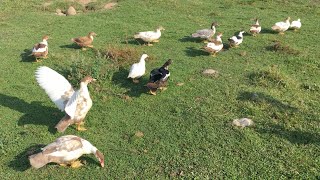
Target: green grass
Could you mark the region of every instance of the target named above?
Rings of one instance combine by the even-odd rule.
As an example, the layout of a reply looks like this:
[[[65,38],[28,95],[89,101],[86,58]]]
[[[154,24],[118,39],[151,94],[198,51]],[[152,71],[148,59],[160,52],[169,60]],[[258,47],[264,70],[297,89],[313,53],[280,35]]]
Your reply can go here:
[[[200,1],[164,0],[153,1],[143,0],[120,0],[117,7],[111,10],[84,11],[75,16],[63,17],[54,15],[55,7],[66,5],[56,0],[51,7],[43,10],[41,1],[15,1],[5,0],[0,2],[0,51],[1,55],[0,68],[0,135],[0,179],[61,179],[65,178],[84,179],[145,179],[182,178],[213,179],[266,179],[319,179],[320,152],[319,87],[319,48],[320,24],[318,18],[320,14],[318,1],[284,1],[280,0],[268,1],[220,1],[204,0]],[[71,126],[64,133],[78,135],[88,140],[104,153],[106,160],[106,167],[102,169],[93,155],[80,157],[87,162],[85,166],[75,170],[51,164],[37,170],[30,168],[26,154],[39,150],[39,144],[48,144],[63,134],[56,133],[54,127],[63,115],[50,100],[35,80],[34,73],[37,67],[43,65],[48,66],[67,76],[74,83],[80,78],[79,67],[98,77],[98,82],[89,86],[94,104],[86,118],[87,132],[78,132]],[[218,32],[223,32],[223,43],[236,32],[242,28],[248,30],[252,18],[259,16],[263,31],[258,37],[246,36],[239,48],[231,49],[221,52],[214,58],[199,49],[204,45],[189,38],[190,34],[201,28],[208,28],[213,19],[219,22]],[[142,78],[141,83],[137,85],[126,79],[131,62],[137,61],[144,51],[152,57],[146,64],[148,72],[153,68],[160,66],[170,57],[173,61],[168,90],[153,96],[147,94],[144,85],[148,80],[148,74]],[[141,46],[130,39],[135,32],[153,29],[160,25],[166,29],[159,42],[152,47]],[[31,63],[28,54],[33,44],[40,40],[46,34],[53,38],[49,40],[49,58],[40,63]],[[302,28],[299,32],[288,31],[283,37],[270,31],[272,25],[288,16],[294,19],[301,18]],[[94,41],[95,50],[82,51],[71,47],[70,38],[85,35],[91,30],[98,34]],[[133,57],[123,62],[107,59],[102,55],[110,48],[130,50]],[[246,117],[253,118],[256,126],[240,129],[231,126],[232,119]],[[203,76],[201,72],[206,68],[212,68],[220,72],[218,77]],[[133,135],[139,130],[145,135],[140,139]],[[280,42],[282,48],[272,49],[275,41]],[[98,1],[98,5],[107,1]],[[185,85],[177,86],[181,81]]]

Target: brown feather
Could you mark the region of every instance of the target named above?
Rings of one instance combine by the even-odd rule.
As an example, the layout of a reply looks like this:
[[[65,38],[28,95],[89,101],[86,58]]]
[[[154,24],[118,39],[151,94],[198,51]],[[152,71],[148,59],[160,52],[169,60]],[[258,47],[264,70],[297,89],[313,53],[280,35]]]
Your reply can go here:
[[[58,132],[64,132],[69,125],[74,124],[74,120],[72,120],[70,116],[66,114],[58,123],[55,127],[56,129],[57,127]]]

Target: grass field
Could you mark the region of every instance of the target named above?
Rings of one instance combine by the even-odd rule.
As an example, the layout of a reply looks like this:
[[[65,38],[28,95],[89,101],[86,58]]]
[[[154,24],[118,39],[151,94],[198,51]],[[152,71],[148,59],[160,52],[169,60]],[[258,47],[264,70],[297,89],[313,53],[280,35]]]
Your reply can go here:
[[[320,179],[320,126],[319,111],[320,81],[319,77],[320,59],[319,43],[320,31],[320,2],[316,0],[269,1],[195,0],[118,0],[118,6],[111,10],[98,9],[65,17],[54,15],[55,8],[66,8],[69,3],[65,1],[53,1],[51,5],[45,8],[42,1],[31,0],[25,1],[1,0],[0,5],[0,51],[1,55],[0,68],[0,179],[148,179],[181,178],[212,179]],[[87,155],[79,158],[87,163],[79,169],[73,169],[51,164],[37,170],[30,167],[27,157],[32,152],[38,149],[40,144],[48,144],[63,134],[55,132],[54,126],[63,116],[36,82],[34,75],[36,68],[44,65],[56,70],[66,76],[76,86],[79,78],[88,73],[97,78],[98,82],[90,85],[89,89],[94,103],[86,118],[87,132],[77,132],[74,127],[69,127],[64,134],[72,134],[77,135],[88,140],[104,153],[107,167],[101,168],[93,155]],[[247,34],[239,48],[227,49],[219,53],[217,57],[212,57],[200,50],[204,43],[190,38],[190,34],[199,29],[208,28],[214,19],[220,24],[216,32],[223,32],[223,42],[241,29],[248,30],[254,17],[259,17],[263,32],[255,38]],[[144,51],[152,57],[146,63],[147,71],[160,66],[170,57],[173,61],[168,90],[161,92],[156,96],[149,95],[144,85],[148,80],[148,73],[142,78],[140,84],[135,84],[126,79],[131,63],[137,61]],[[159,24],[165,28],[160,41],[152,47],[142,46],[131,38],[135,32],[155,29]],[[39,42],[44,34],[49,34],[49,58],[40,63],[33,63],[28,54],[34,43]],[[271,31],[271,26],[276,22],[281,21],[288,16],[302,21],[302,29],[297,32],[290,30],[282,36]],[[98,34],[93,43],[95,48],[83,51],[74,47],[71,43],[70,38],[86,35],[91,30]],[[120,58],[116,60],[106,59],[102,54],[109,50],[128,52],[132,57],[124,61]],[[241,129],[231,126],[232,119],[249,117],[255,122],[255,126]],[[209,67],[218,71],[219,75],[215,77],[204,76],[200,73]],[[274,41],[279,41],[282,48],[274,49]],[[136,137],[135,132],[143,132],[144,137]],[[99,1],[92,6],[98,6],[107,1]],[[184,83],[181,87],[176,83]],[[79,73],[79,68],[85,72]]]

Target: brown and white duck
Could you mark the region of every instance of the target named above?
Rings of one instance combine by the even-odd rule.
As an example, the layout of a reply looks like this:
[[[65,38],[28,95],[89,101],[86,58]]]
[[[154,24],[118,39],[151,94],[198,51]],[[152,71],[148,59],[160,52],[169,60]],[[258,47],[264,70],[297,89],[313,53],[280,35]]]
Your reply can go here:
[[[216,37],[216,39],[214,39],[210,40],[210,41],[206,46],[202,47],[203,50],[209,53],[214,57],[215,57],[217,53],[221,51],[223,47],[222,38],[221,40],[222,34],[223,33],[218,33]]]
[[[35,58],[36,63],[41,61],[37,58],[47,58],[48,52],[48,43],[49,35],[48,37],[47,35],[43,37],[41,42],[40,42],[36,44],[35,44],[32,50],[32,54]]]
[[[164,63],[164,65],[159,68],[154,69],[150,72],[150,76],[149,81],[147,85],[147,86],[149,89],[150,94],[155,95],[156,95],[156,91],[159,89],[162,90],[166,90],[167,88],[166,89],[168,78],[169,80],[170,73],[169,68],[168,70],[170,64],[172,64],[172,60],[170,59]]]
[[[81,50],[86,50],[86,46],[87,47],[93,48],[92,41],[93,43],[94,36],[98,35],[97,34],[93,32],[89,32],[87,36],[82,37],[72,38],[71,41],[75,43],[83,49]]]
[[[67,135],[58,138],[52,143],[48,145],[41,149],[42,151],[36,154],[29,156],[29,159],[31,166],[37,169],[42,167],[51,162],[57,163],[61,165],[61,166],[65,166],[69,165],[73,168],[77,168],[83,165],[78,158],[85,154],[94,154],[99,161],[100,165],[104,168],[104,155],[94,146],[88,141],[77,136],[73,135]]]
[[[255,20],[255,24],[252,24],[249,31],[253,36],[255,36],[261,32],[261,27],[257,18]]]
[[[56,105],[60,110],[66,112],[65,116],[63,117],[55,127],[60,132],[64,132],[69,125],[75,124],[77,125],[76,130],[83,131],[87,130],[82,126],[84,124],[84,120],[86,116],[92,105],[92,101],[87,86],[90,82],[95,81],[91,76],[87,76],[82,79],[80,83],[80,87],[78,90],[74,90],[70,83],[61,75],[55,71],[45,66],[42,66],[37,69],[35,73],[36,79],[39,84],[45,91],[50,98]]]
[[[284,34],[285,31],[289,29],[290,25],[290,17],[287,17],[284,22],[278,22],[274,24],[276,25],[272,26],[272,28],[273,30],[279,32],[279,34]]]

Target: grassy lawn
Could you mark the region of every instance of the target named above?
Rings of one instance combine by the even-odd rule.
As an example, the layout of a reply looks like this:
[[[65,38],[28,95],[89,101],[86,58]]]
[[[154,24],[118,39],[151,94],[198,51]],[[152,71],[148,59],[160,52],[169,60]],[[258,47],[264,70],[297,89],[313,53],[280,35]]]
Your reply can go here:
[[[223,0],[118,0],[118,6],[110,10],[97,9],[78,13],[74,16],[58,16],[54,14],[56,8],[65,9],[69,3],[65,1],[53,1],[48,7],[43,7],[44,1],[29,0],[23,1],[2,0],[0,4],[0,51],[1,55],[0,68],[0,179],[125,179],[162,179],[166,178],[229,179],[290,179],[320,179],[320,155],[320,86],[319,71],[320,3],[316,0],[298,0],[286,1],[282,0],[264,1],[247,0],[243,1]],[[34,75],[36,68],[45,65],[68,77],[75,86],[82,76],[89,74],[97,78],[98,82],[88,85],[93,101],[93,106],[86,118],[87,131],[78,133],[72,125],[64,134],[55,132],[54,126],[63,116],[36,82]],[[87,164],[79,169],[73,169],[51,164],[37,170],[30,167],[27,157],[32,152],[39,149],[39,144],[47,144],[66,134],[77,135],[88,140],[104,153],[106,167],[101,169],[93,154],[80,157]],[[217,32],[223,32],[223,42],[240,30],[248,30],[254,17],[258,17],[262,26],[262,32],[256,38],[247,34],[239,48],[226,49],[213,58],[201,50],[203,43],[190,38],[191,33],[199,29],[208,28],[214,19],[218,22]],[[173,61],[168,89],[155,96],[149,95],[143,85],[147,83],[149,74],[144,75],[139,84],[133,84],[127,77],[131,63],[138,61],[143,51],[152,58],[146,62],[147,72],[162,65],[170,57]],[[135,32],[155,29],[159,24],[165,28],[159,42],[151,47],[139,45],[132,37]],[[32,63],[32,58],[28,56],[32,47],[45,34],[49,35],[49,58],[40,63]],[[282,35],[272,32],[270,27],[275,23],[283,20],[288,16],[295,20],[301,18],[302,28],[298,33],[291,30]],[[86,35],[90,30],[98,34],[93,43],[94,49],[83,50],[73,47],[70,38]],[[255,126],[241,129],[231,126],[232,119],[249,117],[255,122]],[[128,55],[115,59],[105,58],[105,54],[110,50]],[[205,76],[200,73],[209,67],[220,72],[216,77]],[[98,7],[107,2],[100,0],[91,6]],[[136,137],[135,132],[143,132],[143,137]],[[273,47],[276,40],[280,43],[280,48]],[[176,84],[185,83],[181,86]]]

